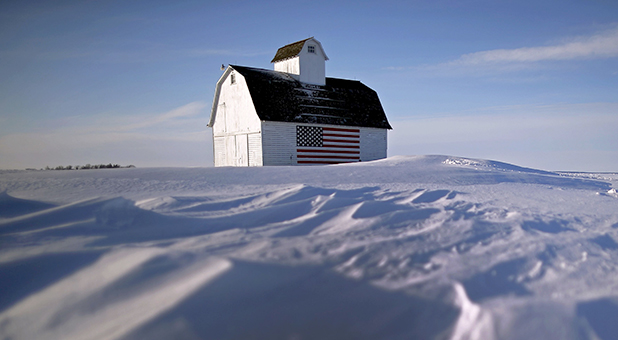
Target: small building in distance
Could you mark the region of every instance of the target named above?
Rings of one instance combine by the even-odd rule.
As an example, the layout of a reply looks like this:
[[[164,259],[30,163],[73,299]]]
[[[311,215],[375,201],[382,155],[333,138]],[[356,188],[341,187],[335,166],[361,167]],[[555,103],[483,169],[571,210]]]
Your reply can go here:
[[[387,130],[392,129],[388,121],[376,92],[359,81],[325,77],[325,63],[328,59],[320,42],[312,37],[279,48],[273,60],[274,70],[229,65],[217,83],[208,127],[213,129],[214,166],[244,166],[330,164],[376,160],[387,157]]]

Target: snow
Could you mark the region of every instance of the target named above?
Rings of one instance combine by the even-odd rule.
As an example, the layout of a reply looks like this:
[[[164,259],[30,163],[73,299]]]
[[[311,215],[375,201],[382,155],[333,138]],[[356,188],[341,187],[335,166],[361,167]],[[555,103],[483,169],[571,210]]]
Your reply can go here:
[[[494,161],[444,156],[401,156],[373,162],[313,167],[100,169],[77,171],[0,171],[0,286],[0,339],[511,339],[613,339],[618,330],[618,173],[578,173],[542,171]]]

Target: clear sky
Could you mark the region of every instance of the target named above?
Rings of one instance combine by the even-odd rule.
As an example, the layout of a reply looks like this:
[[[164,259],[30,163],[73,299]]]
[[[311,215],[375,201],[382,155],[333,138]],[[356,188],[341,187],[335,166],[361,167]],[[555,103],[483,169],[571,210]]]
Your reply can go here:
[[[212,139],[207,123],[221,64],[234,64],[272,69],[270,61],[279,47],[314,35],[322,44],[330,59],[326,65],[327,76],[360,80],[377,91],[394,130],[389,132],[389,155],[441,154],[497,160],[549,170],[618,171],[618,0],[552,0],[296,1],[150,1],[0,1],[0,168],[17,168],[110,163],[139,166],[212,166]]]

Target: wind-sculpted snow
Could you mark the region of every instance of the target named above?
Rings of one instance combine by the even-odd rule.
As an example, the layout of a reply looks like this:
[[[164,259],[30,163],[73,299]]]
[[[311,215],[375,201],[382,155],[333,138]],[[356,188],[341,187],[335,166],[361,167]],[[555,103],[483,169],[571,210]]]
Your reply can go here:
[[[523,168],[498,162],[441,156],[399,157],[362,164],[316,167],[91,170],[87,172],[0,172],[0,218],[0,339],[411,339],[613,339],[618,330],[618,198],[614,196],[617,174],[577,176]]]

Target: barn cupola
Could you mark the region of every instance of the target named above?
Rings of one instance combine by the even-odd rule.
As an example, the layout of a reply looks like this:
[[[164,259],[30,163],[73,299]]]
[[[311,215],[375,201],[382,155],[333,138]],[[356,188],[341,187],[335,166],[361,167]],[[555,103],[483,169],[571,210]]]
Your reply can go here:
[[[325,85],[325,62],[328,58],[325,53],[320,42],[313,37],[280,47],[271,62],[274,63],[274,70],[276,71],[288,73],[298,80],[305,83],[319,85]]]

